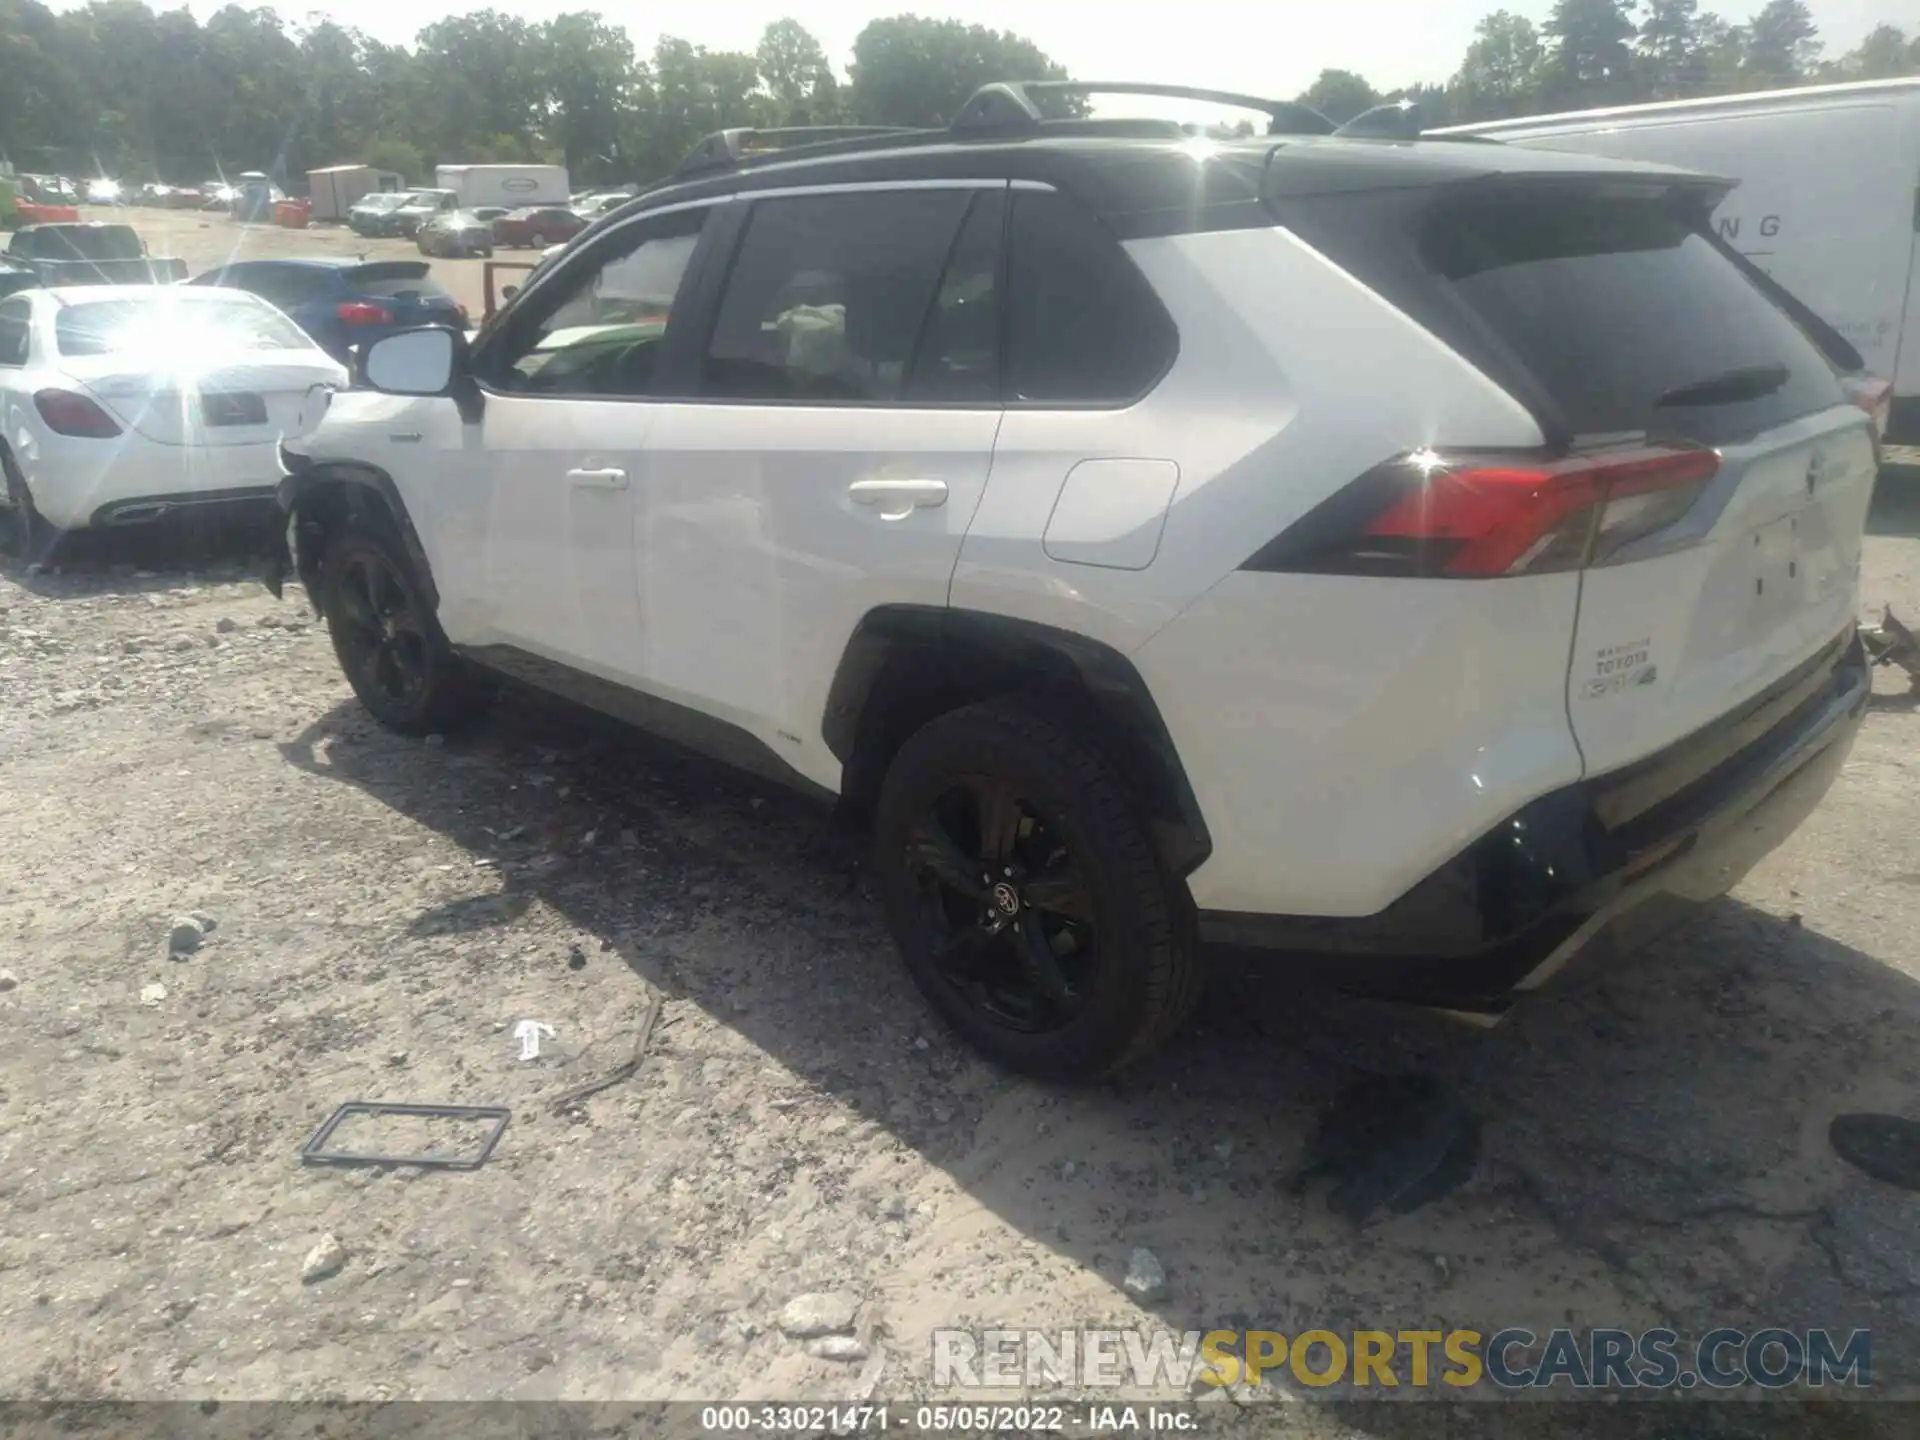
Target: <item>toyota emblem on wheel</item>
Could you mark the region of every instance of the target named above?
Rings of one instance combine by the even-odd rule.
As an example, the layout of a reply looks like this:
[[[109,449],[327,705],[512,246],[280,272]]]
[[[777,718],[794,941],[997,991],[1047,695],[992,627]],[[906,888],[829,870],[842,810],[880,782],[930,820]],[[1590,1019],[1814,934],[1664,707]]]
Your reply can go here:
[[[1005,916],[1012,917],[1019,912],[1021,904],[1018,894],[1013,886],[1005,882],[1000,882],[995,884],[991,893],[995,907]]]

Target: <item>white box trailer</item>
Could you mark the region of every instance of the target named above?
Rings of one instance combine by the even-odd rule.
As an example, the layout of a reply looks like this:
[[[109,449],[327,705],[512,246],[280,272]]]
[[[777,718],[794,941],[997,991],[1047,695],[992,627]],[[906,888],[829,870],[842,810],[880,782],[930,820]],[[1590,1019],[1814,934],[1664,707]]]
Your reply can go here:
[[[1813,87],[1489,122],[1432,131],[1431,135],[1470,134],[1510,143],[1670,164],[1739,181],[1713,216],[1720,235],[1851,341],[1873,373],[1893,383],[1894,401],[1888,441],[1905,445],[1920,443],[1920,288],[1914,282],[1920,235],[1920,77]]]
[[[541,205],[566,206],[570,197],[568,170],[564,166],[540,164],[454,164],[437,166],[437,187],[455,192],[461,209],[469,209],[478,206],[504,206],[510,208]]]
[[[308,171],[309,196],[312,206],[311,220],[318,222],[345,222],[350,207],[369,193],[404,190],[404,176],[365,165],[341,165]]]

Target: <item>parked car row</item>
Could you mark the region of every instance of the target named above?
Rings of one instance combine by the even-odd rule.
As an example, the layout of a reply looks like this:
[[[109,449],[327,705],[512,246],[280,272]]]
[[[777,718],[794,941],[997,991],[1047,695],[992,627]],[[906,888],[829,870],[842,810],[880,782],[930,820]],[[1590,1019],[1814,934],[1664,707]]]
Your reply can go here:
[[[417,247],[422,254],[453,257],[468,256],[490,257],[494,252],[496,222],[509,212],[500,207],[480,207],[470,210],[454,210],[437,215],[417,231],[415,236]]]
[[[495,248],[543,247],[568,240],[591,223],[587,216],[562,206],[503,207],[499,206],[461,207],[454,191],[443,189],[368,194],[348,209],[347,223],[354,233],[368,237],[414,238],[425,255],[490,255]]]

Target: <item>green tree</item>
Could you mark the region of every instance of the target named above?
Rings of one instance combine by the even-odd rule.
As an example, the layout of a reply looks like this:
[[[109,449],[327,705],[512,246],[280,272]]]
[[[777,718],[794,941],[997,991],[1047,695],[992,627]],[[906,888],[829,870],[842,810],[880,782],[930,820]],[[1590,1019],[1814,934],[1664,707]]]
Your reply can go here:
[[[1817,29],[1803,0],[1770,0],[1744,28],[1744,49],[1743,80],[1747,88],[1774,88],[1802,84],[1816,69],[1821,49]]]
[[[1717,14],[1709,12],[1700,16],[1696,27],[1704,68],[1704,92],[1710,94],[1732,93],[1742,88],[1746,49],[1745,30],[1741,27],[1733,26]]]
[[[1635,48],[1638,99],[1673,99],[1701,93],[1708,83],[1708,61],[1701,34],[1697,0],[1647,0],[1647,11],[1639,27]]]
[[[598,179],[616,178],[622,167],[621,147],[624,118],[631,105],[636,61],[631,39],[624,29],[610,25],[598,13],[565,14],[548,23],[544,33],[542,87],[545,113],[541,128],[547,140],[558,147],[572,176]]]
[[[1023,37],[957,21],[901,15],[870,22],[855,39],[851,72],[852,108],[863,122],[934,128],[948,123],[977,87],[995,81],[1066,79],[1067,71]]]
[[[1525,18],[1502,9],[1482,19],[1449,90],[1455,119],[1464,122],[1520,116],[1537,109],[1546,54],[1533,23]]]
[[[789,18],[775,21],[763,31],[755,56],[759,84],[767,97],[768,123],[779,126],[804,126],[836,123],[842,107],[838,83],[824,51],[817,39],[797,21]]]
[[[661,37],[650,64],[638,79],[628,154],[635,164],[635,178],[657,178],[671,172],[703,137],[717,130],[763,125],[766,118],[756,57],[741,53],[711,51],[674,37]]]
[[[542,32],[525,20],[490,9],[438,21],[420,30],[411,65],[407,66],[406,111],[413,119],[411,138],[422,146],[433,164],[482,161],[496,157],[478,152],[532,145],[538,124],[546,119],[546,49]]]
[[[1833,68],[1835,78],[1852,80],[1894,78],[1910,74],[1920,67],[1920,41],[1911,41],[1898,26],[1882,24],[1869,33],[1857,48],[1843,56]]]
[[[1354,72],[1337,69],[1324,69],[1312,85],[1298,97],[1299,102],[1314,108],[1337,124],[1345,123],[1380,102],[1378,95],[1366,80]]]
[[[1549,42],[1542,84],[1543,100],[1549,109],[1577,109],[1616,103],[1631,98],[1632,55],[1628,43],[1635,32],[1628,15],[1629,0],[1557,0],[1542,30]]]

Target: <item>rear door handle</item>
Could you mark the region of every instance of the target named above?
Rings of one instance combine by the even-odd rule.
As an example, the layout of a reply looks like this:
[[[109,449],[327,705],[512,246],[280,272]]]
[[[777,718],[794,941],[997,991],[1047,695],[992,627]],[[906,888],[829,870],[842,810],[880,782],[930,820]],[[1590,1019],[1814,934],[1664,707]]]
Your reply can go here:
[[[578,488],[594,488],[620,490],[627,488],[628,476],[624,469],[616,468],[589,469],[577,468],[567,471],[567,478],[572,485]]]
[[[855,504],[877,507],[882,519],[894,520],[903,518],[917,508],[937,508],[945,504],[948,497],[948,487],[944,481],[932,479],[860,480],[850,485],[848,495]]]

